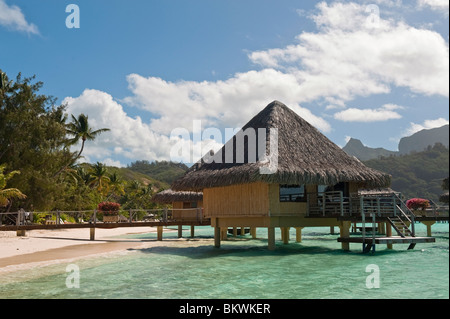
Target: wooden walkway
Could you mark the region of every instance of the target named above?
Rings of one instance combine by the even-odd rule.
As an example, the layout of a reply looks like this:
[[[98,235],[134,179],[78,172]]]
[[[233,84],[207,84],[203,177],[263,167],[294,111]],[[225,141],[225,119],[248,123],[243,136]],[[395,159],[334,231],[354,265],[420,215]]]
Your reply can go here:
[[[125,222],[118,222],[106,223],[102,222],[92,223],[75,223],[53,224],[44,225],[42,224],[14,225],[6,225],[0,226],[0,231],[39,230],[69,229],[78,228],[98,228],[109,229],[121,227],[156,227],[160,226],[164,227],[171,226],[207,226],[211,225],[210,220],[206,219],[202,221],[184,221],[180,220],[162,221],[147,221]]]

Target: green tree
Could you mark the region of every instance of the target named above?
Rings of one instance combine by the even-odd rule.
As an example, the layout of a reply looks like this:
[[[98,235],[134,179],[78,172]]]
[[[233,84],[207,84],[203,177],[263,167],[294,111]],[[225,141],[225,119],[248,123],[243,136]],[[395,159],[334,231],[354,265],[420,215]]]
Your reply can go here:
[[[21,173],[18,171],[12,171],[5,175],[4,170],[6,169],[6,165],[0,165],[0,207],[4,207],[10,204],[11,200],[14,199],[24,199],[27,197],[21,191],[16,188],[6,188],[7,182],[15,175]]]
[[[97,190],[100,194],[105,195],[107,194],[109,187],[110,179],[107,175],[107,169],[105,165],[99,162],[97,162],[91,166],[90,174],[91,176],[91,180],[90,185],[96,187]]]
[[[78,143],[81,139],[81,147],[79,151],[70,162],[61,169],[54,175],[58,175],[70,165],[75,163],[81,156],[84,149],[85,143],[87,141],[93,141],[99,135],[104,132],[110,131],[110,128],[103,128],[95,130],[89,125],[88,116],[84,114],[79,114],[78,118],[71,114],[72,122],[66,125],[66,133],[72,137],[69,141],[69,144],[73,145]]]
[[[22,174],[15,174],[9,181],[9,187],[19,189],[29,196],[21,203],[25,208],[33,205],[35,209],[53,209],[61,195],[64,181],[57,181],[51,176],[73,156],[68,148],[68,141],[64,122],[65,105],[57,106],[54,98],[39,94],[43,82],[34,82],[34,77],[23,78],[19,72],[14,82],[3,73],[3,82],[0,94],[0,164],[6,164],[11,171],[19,170]]]

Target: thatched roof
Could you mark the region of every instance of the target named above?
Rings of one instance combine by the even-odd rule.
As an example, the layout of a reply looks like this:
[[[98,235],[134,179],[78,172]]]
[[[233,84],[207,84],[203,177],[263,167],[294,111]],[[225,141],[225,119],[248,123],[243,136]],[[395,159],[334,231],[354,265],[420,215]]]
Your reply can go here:
[[[171,189],[167,189],[167,190],[162,191],[153,195],[152,200],[153,201],[159,203],[166,204],[170,204],[173,202],[188,202],[201,201],[203,198],[203,193],[199,192],[184,191],[180,191],[176,192]]]
[[[185,175],[173,183],[172,190],[201,190],[206,188],[262,181],[270,183],[295,184],[310,184],[333,185],[339,182],[358,182],[363,187],[369,188],[378,187],[389,187],[391,179],[389,175],[367,167],[354,157],[349,156],[339,147],[281,102],[274,101],[254,117],[231,139],[213,157],[217,160],[213,163],[208,156],[204,156],[201,160],[191,167]],[[236,136],[244,131],[251,127],[255,130],[258,142],[260,133],[263,140],[267,141],[258,150],[258,145],[251,145],[258,155],[256,162],[248,159],[248,139],[244,139],[244,161],[236,160]],[[270,128],[276,128],[278,132],[278,153],[270,151]],[[268,168],[269,164],[277,161],[277,170],[272,174],[261,174],[260,168]],[[232,150],[232,159],[230,164],[230,155],[228,149]],[[264,131],[257,131],[266,128],[264,137]]]

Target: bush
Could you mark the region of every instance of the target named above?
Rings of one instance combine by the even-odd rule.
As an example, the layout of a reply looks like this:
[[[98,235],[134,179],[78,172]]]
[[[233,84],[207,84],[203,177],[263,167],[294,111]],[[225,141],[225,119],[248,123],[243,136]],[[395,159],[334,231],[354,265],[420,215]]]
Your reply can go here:
[[[97,207],[98,211],[103,213],[105,215],[117,215],[119,211],[120,207],[120,205],[119,203],[111,202],[100,202]]]
[[[418,198],[413,198],[411,199],[410,199],[406,202],[406,206],[410,209],[414,210],[418,210],[419,209],[424,210],[430,206],[430,202],[426,199]]]

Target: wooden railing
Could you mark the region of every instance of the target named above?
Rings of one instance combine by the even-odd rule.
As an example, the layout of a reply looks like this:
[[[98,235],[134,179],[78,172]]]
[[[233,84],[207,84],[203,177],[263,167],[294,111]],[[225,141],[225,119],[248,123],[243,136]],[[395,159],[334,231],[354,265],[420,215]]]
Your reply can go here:
[[[105,223],[103,213],[96,210],[72,211],[57,211],[41,212],[32,212],[20,211],[16,212],[0,213],[0,231],[2,226],[7,226],[16,225],[14,226],[40,224],[46,225],[75,224],[82,224],[91,223],[89,224]],[[205,219],[202,208],[174,209],[164,208],[166,209],[131,209],[119,211],[118,217],[116,222],[121,223],[133,223],[157,221],[163,222],[181,220],[186,215],[189,220],[201,222]]]

